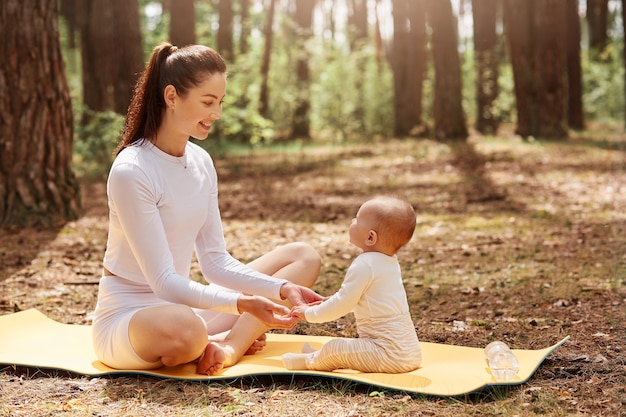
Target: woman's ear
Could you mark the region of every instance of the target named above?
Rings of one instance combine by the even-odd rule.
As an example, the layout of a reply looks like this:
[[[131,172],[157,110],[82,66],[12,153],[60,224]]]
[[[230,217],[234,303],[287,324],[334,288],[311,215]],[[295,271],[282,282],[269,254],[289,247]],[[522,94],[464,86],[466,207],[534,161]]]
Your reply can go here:
[[[376,231],[374,230],[370,230],[367,237],[366,244],[367,246],[371,246],[375,245],[378,239],[378,236]]]
[[[165,87],[164,92],[164,100],[167,108],[174,109],[177,96],[177,92],[175,87],[174,86],[170,84]]]

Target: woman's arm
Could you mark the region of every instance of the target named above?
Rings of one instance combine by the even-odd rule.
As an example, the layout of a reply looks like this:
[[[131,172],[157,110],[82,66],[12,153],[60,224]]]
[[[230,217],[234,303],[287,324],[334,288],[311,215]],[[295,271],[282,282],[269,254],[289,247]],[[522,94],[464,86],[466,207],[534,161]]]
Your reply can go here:
[[[111,207],[117,217],[121,231],[129,246],[147,282],[158,297],[171,302],[183,304],[192,307],[215,310],[237,314],[237,301],[239,294],[216,290],[210,286],[195,282],[176,273],[172,255],[157,204],[159,196],[155,195],[154,187],[145,172],[137,165],[130,163],[120,163],[112,168],[109,178],[108,191]]]

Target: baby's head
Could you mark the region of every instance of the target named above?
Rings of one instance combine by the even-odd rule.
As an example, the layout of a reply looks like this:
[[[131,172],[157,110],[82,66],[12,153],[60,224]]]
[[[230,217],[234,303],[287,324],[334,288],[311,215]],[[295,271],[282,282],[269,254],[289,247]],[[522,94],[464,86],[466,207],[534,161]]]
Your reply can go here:
[[[409,242],[413,235],[416,225],[416,217],[414,209],[409,202],[395,197],[385,196],[379,196],[365,202],[360,208],[350,227],[350,241],[365,251],[377,251],[392,255],[400,248]]]

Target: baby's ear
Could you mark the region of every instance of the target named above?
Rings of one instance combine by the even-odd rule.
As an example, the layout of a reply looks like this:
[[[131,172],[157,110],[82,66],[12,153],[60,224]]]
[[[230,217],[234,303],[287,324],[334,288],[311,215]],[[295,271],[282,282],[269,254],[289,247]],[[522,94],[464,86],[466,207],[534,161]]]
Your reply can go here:
[[[375,245],[378,239],[378,236],[376,231],[374,230],[370,230],[368,234],[368,239],[367,237],[366,245],[371,246]]]

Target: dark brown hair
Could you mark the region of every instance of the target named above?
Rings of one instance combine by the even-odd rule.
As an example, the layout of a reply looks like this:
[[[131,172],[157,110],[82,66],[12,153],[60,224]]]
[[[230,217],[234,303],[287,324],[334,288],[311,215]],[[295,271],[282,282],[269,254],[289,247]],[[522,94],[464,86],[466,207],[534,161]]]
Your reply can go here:
[[[174,86],[178,94],[183,96],[192,88],[198,85],[208,77],[215,74],[226,73],[226,65],[223,59],[215,50],[203,45],[191,45],[179,48],[169,43],[165,42],[155,47],[148,63],[137,83],[127,114],[121,140],[115,151],[115,156],[125,148],[144,138],[153,141],[160,125],[165,107],[164,94],[165,87],[169,85]]]

